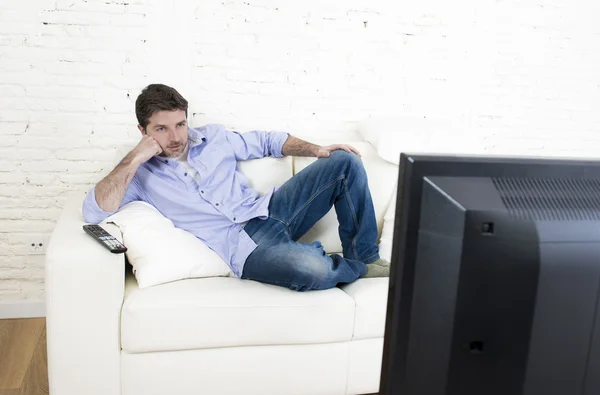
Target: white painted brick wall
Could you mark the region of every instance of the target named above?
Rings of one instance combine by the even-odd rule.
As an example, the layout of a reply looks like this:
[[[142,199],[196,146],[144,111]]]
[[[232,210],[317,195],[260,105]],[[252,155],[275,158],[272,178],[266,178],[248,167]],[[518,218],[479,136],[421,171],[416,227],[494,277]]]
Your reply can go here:
[[[148,83],[161,82],[176,86],[190,101],[191,125],[219,122],[242,131],[255,128],[284,129],[306,138],[327,134],[341,138],[354,132],[358,123],[370,115],[391,113],[418,119],[426,117],[443,121],[452,135],[437,134],[440,140],[472,150],[496,153],[542,153],[575,156],[595,156],[600,147],[600,25],[596,23],[600,3],[592,0],[479,0],[394,2],[385,0],[331,0],[283,2],[272,0],[205,0],[201,1],[121,0],[0,0],[0,302],[43,299],[43,256],[27,256],[26,240],[52,231],[68,190],[89,188],[109,171],[115,146],[138,135],[133,105],[138,92]]]

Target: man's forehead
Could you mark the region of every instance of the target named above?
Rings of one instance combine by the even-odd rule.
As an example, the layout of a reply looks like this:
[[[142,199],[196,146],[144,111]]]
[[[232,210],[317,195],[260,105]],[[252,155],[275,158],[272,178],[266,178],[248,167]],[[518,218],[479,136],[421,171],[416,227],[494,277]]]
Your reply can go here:
[[[185,112],[181,110],[174,111],[159,111],[154,113],[150,118],[150,123],[155,124],[174,124],[187,121],[186,120]]]

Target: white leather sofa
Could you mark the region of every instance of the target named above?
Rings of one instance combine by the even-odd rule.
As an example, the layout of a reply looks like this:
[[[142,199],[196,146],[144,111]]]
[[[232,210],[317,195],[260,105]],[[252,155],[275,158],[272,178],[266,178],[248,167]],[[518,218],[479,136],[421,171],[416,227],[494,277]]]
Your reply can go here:
[[[46,267],[47,333],[50,395],[296,395],[336,395],[377,393],[379,387],[388,284],[387,278],[361,279],[349,285],[324,291],[296,292],[283,288],[230,277],[187,279],[140,290],[123,254],[113,255],[84,233],[81,206],[86,190],[69,197],[48,245]],[[351,143],[361,151],[375,205],[380,235],[391,238],[398,167],[382,160],[369,143]],[[258,190],[280,183],[312,162],[314,158],[288,158],[279,159],[267,158],[240,163],[240,168]],[[341,251],[335,215],[332,209],[302,241],[321,240],[327,252]],[[106,229],[121,240],[119,229],[113,224],[103,224]],[[389,245],[384,252],[382,244],[382,256],[389,258]]]

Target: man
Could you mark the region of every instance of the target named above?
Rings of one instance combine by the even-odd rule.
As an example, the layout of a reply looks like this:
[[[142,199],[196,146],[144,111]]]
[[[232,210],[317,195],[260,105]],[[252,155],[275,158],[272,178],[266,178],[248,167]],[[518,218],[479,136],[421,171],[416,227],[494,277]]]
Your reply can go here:
[[[136,100],[136,113],[142,138],[136,147],[103,179],[87,195],[83,205],[85,222],[97,224],[131,201],[140,200],[153,205],[177,227],[192,233],[222,257],[237,277],[286,287],[300,291],[332,288],[339,284],[348,283],[362,277],[389,276],[389,263],[379,258],[376,240],[378,231],[366,174],[356,149],[347,145],[318,146],[294,137],[284,132],[268,132],[254,131],[242,134],[225,130],[221,125],[209,125],[199,128],[189,128],[187,122],[188,102],[173,88],[157,83],[145,88]],[[321,158],[279,187],[262,196],[248,186],[246,179],[236,168],[237,161],[271,156],[282,157],[287,155],[316,157]],[[296,241],[333,207],[337,212],[344,257],[336,254],[329,257],[318,242],[309,245]]]

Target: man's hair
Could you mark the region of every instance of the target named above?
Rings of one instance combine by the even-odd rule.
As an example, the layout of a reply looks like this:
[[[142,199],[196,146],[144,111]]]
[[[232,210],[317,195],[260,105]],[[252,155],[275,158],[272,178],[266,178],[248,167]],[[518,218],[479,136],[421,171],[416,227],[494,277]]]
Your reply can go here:
[[[149,122],[150,117],[157,111],[170,111],[181,110],[185,111],[187,119],[188,101],[173,88],[162,84],[152,84],[144,88],[136,100],[135,106],[136,116],[139,124],[145,129]]]

